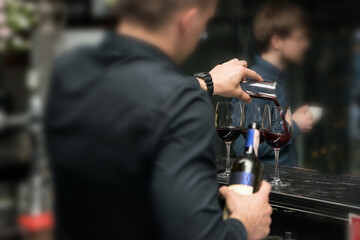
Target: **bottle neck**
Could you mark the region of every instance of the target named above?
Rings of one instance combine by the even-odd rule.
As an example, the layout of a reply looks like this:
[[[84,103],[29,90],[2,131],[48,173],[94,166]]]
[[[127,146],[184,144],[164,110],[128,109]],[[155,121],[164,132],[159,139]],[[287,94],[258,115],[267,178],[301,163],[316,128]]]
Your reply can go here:
[[[257,129],[249,129],[247,134],[247,138],[245,147],[244,152],[247,155],[253,155],[258,156],[258,149],[260,141],[260,131]]]

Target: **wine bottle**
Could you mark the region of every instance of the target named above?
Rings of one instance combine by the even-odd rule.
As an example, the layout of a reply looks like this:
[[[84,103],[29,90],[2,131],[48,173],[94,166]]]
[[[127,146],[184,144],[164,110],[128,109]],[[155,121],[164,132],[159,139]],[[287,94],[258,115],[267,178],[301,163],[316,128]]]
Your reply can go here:
[[[233,164],[231,169],[231,173],[229,183],[229,188],[233,190],[237,193],[243,195],[251,195],[259,190],[263,176],[264,169],[263,165],[257,156],[258,154],[258,149],[260,141],[260,136],[259,125],[255,123],[251,123],[248,130],[246,143],[243,155],[236,160]],[[223,218],[226,219],[229,217],[229,212],[225,206],[224,214]]]

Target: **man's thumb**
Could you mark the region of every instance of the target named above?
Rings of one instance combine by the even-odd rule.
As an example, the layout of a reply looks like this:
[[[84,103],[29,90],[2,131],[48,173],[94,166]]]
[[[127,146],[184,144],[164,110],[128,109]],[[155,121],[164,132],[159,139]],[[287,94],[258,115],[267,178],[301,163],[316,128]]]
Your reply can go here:
[[[219,190],[220,193],[225,199],[229,191],[229,188],[226,186],[222,186]]]
[[[256,193],[259,195],[263,197],[264,197],[268,198],[271,191],[271,186],[268,182],[264,181],[263,180],[260,188],[258,192]]]

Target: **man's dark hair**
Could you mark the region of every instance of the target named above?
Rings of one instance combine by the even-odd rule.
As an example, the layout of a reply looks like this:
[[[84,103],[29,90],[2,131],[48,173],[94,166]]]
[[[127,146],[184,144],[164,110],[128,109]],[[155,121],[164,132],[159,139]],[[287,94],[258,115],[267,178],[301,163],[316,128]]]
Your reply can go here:
[[[146,27],[154,29],[161,26],[167,22],[175,12],[189,5],[197,5],[202,7],[206,7],[209,0],[119,0],[118,7],[118,11],[120,18],[126,18],[139,23]]]
[[[302,9],[298,6],[294,4],[287,1],[269,1],[263,5],[257,14],[255,19],[254,26],[254,35],[261,52],[265,52],[269,49],[270,43],[272,36],[277,35],[281,37],[285,37],[289,36],[294,29],[298,27],[306,27],[305,15]]]

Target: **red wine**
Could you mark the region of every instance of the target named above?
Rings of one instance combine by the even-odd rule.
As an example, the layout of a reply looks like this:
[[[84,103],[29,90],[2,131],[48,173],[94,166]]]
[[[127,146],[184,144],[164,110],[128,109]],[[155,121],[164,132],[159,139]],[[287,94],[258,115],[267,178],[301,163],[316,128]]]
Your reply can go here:
[[[254,94],[251,94],[251,97],[265,100],[269,100],[274,102],[275,106],[277,106],[279,111],[280,111],[280,114],[283,121],[283,125],[285,134],[288,134],[288,129],[287,122],[285,118],[284,114],[281,108],[281,106],[277,99],[274,97],[268,97],[270,96],[263,94],[258,93]]]
[[[281,106],[275,97],[270,97],[269,95],[258,93],[253,93],[249,95],[253,98],[256,98],[265,100],[269,100],[274,102],[276,106],[280,107]]]
[[[289,132],[285,132],[285,134],[282,134],[274,133],[270,131],[264,130],[262,134],[263,134],[264,137],[266,142],[272,147],[278,149],[284,146],[290,142],[291,138],[290,134],[287,133]]]
[[[241,134],[242,133],[242,129],[241,128],[233,127],[218,127],[217,130],[217,134],[219,138],[223,141],[227,143],[231,143],[235,141]]]

